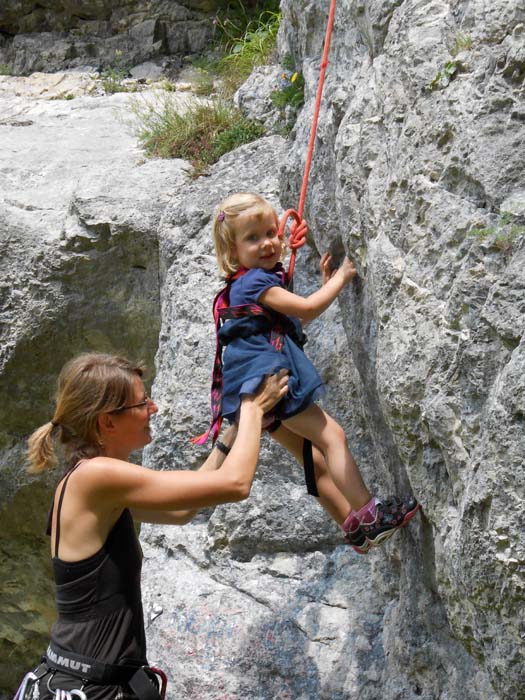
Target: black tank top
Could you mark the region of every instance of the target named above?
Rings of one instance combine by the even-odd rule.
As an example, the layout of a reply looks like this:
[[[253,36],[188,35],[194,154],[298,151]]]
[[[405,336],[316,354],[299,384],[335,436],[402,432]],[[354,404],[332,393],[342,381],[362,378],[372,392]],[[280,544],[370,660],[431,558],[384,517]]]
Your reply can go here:
[[[55,554],[52,561],[56,588],[56,599],[58,618],[52,629],[51,638],[61,648],[98,659],[107,663],[114,664],[125,659],[146,665],[146,647],[140,584],[142,553],[134,527],[132,516],[128,509],[124,510],[110,532],[102,548],[89,558],[76,562],[65,562],[58,557],[59,549],[61,507],[68,480],[73,471],[80,466],[79,462],[65,477],[59,499],[56,516]]]

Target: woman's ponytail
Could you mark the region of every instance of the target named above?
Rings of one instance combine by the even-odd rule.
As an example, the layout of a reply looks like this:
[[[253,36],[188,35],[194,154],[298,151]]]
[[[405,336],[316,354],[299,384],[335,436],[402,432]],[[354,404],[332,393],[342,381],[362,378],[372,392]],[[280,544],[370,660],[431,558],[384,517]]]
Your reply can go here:
[[[41,472],[47,468],[53,468],[57,463],[57,458],[55,452],[53,437],[53,433],[58,427],[52,420],[34,431],[28,440],[28,452],[29,464],[28,471],[31,473],[37,473]]]

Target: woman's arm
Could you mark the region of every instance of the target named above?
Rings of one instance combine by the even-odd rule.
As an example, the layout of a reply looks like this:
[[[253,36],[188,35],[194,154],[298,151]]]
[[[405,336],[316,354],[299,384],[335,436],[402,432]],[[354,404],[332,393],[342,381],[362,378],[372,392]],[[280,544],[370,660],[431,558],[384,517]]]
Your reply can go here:
[[[272,287],[264,291],[259,298],[260,302],[278,312],[291,316],[299,317],[304,321],[311,321],[321,314],[335,299],[343,289],[357,273],[355,266],[349,259],[345,258],[340,268],[325,282],[321,288],[307,297],[302,297],[277,286]]]
[[[256,395],[245,397],[241,404],[238,433],[231,450],[220,469],[211,471],[155,471],[120,460],[103,457],[93,458],[84,475],[84,492],[90,508],[94,511],[128,508],[139,511],[158,511],[191,510],[232,501],[238,501],[248,497],[255,472],[260,444],[262,418],[287,392],[287,373],[283,370],[277,374],[267,378]]]
[[[184,525],[191,521],[199,511],[199,509],[192,509],[168,511],[152,511],[132,509],[132,514],[135,519],[143,522],[159,524],[165,524]],[[209,456],[197,471],[214,471],[220,468],[226,459],[226,455],[215,446]],[[221,437],[221,441],[227,448],[231,448],[237,433],[237,425],[232,425],[225,431]]]

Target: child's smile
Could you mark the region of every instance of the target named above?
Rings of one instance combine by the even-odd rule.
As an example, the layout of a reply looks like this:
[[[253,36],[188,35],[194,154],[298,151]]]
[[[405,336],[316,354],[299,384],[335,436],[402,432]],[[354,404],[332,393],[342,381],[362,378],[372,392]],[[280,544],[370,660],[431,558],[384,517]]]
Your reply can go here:
[[[278,235],[278,224],[275,214],[272,210],[265,212],[256,212],[252,210],[240,215],[235,224],[236,233],[235,240],[235,253],[240,266],[250,269],[255,268],[271,269],[281,260],[281,240]]]

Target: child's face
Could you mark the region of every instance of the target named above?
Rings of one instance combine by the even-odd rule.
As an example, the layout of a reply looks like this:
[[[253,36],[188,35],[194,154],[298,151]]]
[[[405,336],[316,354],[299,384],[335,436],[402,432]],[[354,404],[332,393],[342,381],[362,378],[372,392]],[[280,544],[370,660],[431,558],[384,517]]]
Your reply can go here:
[[[239,265],[248,269],[255,268],[272,269],[281,258],[281,240],[278,236],[278,223],[275,213],[271,210],[261,212],[253,210],[248,210],[237,218],[235,225],[235,237],[234,252]]]

